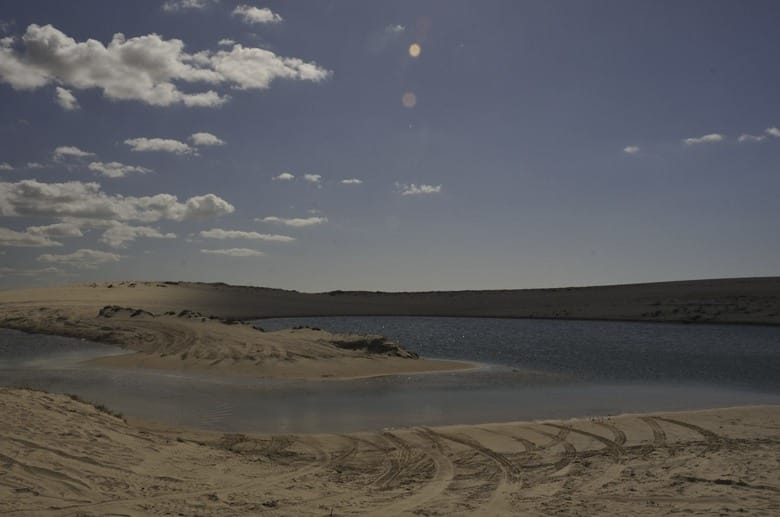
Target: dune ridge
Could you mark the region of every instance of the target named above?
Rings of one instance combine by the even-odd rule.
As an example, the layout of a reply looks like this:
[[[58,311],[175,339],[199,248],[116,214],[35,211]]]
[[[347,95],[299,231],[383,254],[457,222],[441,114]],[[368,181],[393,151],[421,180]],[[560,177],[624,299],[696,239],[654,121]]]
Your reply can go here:
[[[780,277],[764,277],[683,281],[584,287],[480,291],[385,292],[335,291],[324,293],[304,293],[271,288],[184,282],[109,282],[0,292],[0,309],[9,306],[69,306],[71,310],[86,309],[91,312],[112,304],[141,308],[154,312],[179,311],[187,309],[224,318],[241,320],[280,317],[312,316],[390,315],[534,318],[589,319],[699,323],[780,324]]]

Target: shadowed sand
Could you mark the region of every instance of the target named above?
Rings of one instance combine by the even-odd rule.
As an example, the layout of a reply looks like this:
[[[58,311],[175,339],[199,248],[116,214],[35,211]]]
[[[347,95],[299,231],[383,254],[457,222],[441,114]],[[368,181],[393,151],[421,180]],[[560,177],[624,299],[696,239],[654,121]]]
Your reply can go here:
[[[596,319],[650,321],[780,324],[780,277],[688,281],[571,288],[483,291],[422,292],[417,293],[339,292],[311,294],[275,289],[194,283],[146,282],[119,282],[0,292],[0,307],[66,307],[73,313],[79,311],[92,317],[105,304],[139,308],[158,313],[188,309],[229,319],[246,319],[296,316],[379,315],[453,316]]]
[[[776,515],[780,510],[780,407],[751,407],[664,414],[628,415],[608,418],[387,430],[383,432],[336,435],[242,435],[145,428],[125,421],[68,396],[0,387],[0,512],[4,515],[269,515],[310,516],[337,515],[663,515],[675,512],[702,515],[737,512],[753,515]]]

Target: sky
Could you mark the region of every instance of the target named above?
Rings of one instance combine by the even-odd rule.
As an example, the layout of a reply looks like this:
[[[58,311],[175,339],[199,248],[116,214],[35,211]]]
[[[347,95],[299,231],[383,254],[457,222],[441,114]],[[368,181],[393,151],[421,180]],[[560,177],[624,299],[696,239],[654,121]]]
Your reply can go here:
[[[688,1],[374,1],[138,0],[134,2],[5,0],[0,11],[0,285],[2,289],[112,280],[184,280],[267,286],[305,291],[502,289],[589,285],[780,274],[780,39],[778,2]]]

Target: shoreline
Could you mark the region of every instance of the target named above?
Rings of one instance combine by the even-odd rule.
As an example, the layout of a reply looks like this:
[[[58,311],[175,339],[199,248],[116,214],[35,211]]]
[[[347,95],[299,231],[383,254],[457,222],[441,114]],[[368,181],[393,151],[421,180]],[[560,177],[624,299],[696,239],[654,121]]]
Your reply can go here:
[[[473,319],[488,320],[495,319],[536,321],[562,321],[591,322],[624,323],[662,324],[684,326],[743,326],[776,328],[780,326],[780,322],[720,321],[707,320],[703,321],[671,320],[627,319],[599,317],[540,317],[505,315],[473,315],[467,316],[452,314],[448,315],[403,313],[393,314],[382,313],[370,314],[349,314],[336,313],[332,314],[324,314],[297,316],[271,316],[251,317],[238,320],[248,324],[257,321],[285,319],[343,318],[380,318],[384,317],[393,318],[432,318]]]
[[[326,381],[334,382],[385,377],[463,372],[481,369],[480,363],[466,361],[420,358],[412,362],[384,364],[371,357],[349,359],[353,364],[341,364],[324,361],[319,364],[292,367],[289,372],[279,368],[279,364],[269,364],[262,367],[235,365],[231,365],[226,368],[214,365],[193,363],[179,364],[174,361],[168,361],[158,356],[130,351],[126,354],[106,356],[82,361],[82,365],[99,369],[104,367],[131,370],[135,369],[168,372],[208,374],[220,377],[264,378],[278,380]]]
[[[780,406],[750,406],[671,412],[633,413],[604,417],[388,429],[380,431],[337,434],[248,434],[193,430],[117,417],[109,410],[63,395],[24,389],[0,388],[0,433],[4,438],[0,443],[0,513],[7,515],[205,514],[340,515],[508,515],[577,512],[590,515],[664,515],[677,511],[706,515],[725,512],[770,513],[780,508],[780,476],[777,459],[780,448]]]

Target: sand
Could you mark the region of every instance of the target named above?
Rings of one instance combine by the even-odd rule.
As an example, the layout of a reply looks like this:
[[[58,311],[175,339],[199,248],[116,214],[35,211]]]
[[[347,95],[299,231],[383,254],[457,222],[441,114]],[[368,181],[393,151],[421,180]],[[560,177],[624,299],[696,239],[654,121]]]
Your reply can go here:
[[[385,430],[381,432],[338,435],[239,435],[150,428],[127,422],[68,396],[0,387],[0,515],[270,515],[283,516],[412,515],[665,515],[676,512],[698,515],[728,514],[777,515],[780,511],[780,407],[750,407],[675,413],[619,416],[608,418]]]
[[[769,406],[575,420],[400,429],[341,435],[240,435],[181,430],[119,418],[69,396],[0,387],[0,515],[312,515],[665,515],[670,513],[776,515],[780,513],[780,406]],[[99,360],[94,365],[204,370],[221,374],[333,379],[472,367],[466,363],[421,360],[385,338],[332,334],[311,328],[264,333],[233,319],[291,316],[388,314],[568,318],[725,323],[780,324],[780,278],[665,283],[573,289],[432,293],[305,293],[215,284],[124,282],[0,292],[0,327],[85,338],[124,346],[133,353]]]
[[[317,329],[307,328],[265,332],[248,325],[191,311],[156,297],[156,289],[166,293],[166,289],[149,286],[125,291],[142,296],[130,300],[120,297],[111,298],[137,304],[129,309],[114,305],[99,306],[110,298],[73,301],[67,298],[46,299],[46,305],[24,301],[1,304],[0,326],[25,331],[76,337],[126,347],[130,353],[92,360],[88,364],[97,367],[149,368],[180,371],[205,371],[218,374],[297,379],[346,379],[386,375],[458,370],[474,368],[474,364],[465,362],[421,359],[401,346],[383,337],[332,333]],[[167,310],[157,314],[146,309]],[[77,288],[70,291],[78,294],[83,291]],[[112,294],[122,291],[104,289]],[[89,290],[96,294],[101,290]]]
[[[751,324],[780,324],[780,277],[705,280],[571,288],[484,291],[424,292],[415,293],[337,292],[311,294],[285,290],[215,284],[154,282],[117,282],[13,291],[0,291],[0,310],[9,304],[14,305],[57,307],[67,305],[70,310],[81,310],[91,316],[103,306],[112,304],[143,308],[153,312],[188,309],[225,318],[240,319],[298,316],[361,315],[461,316],[543,318]]]

